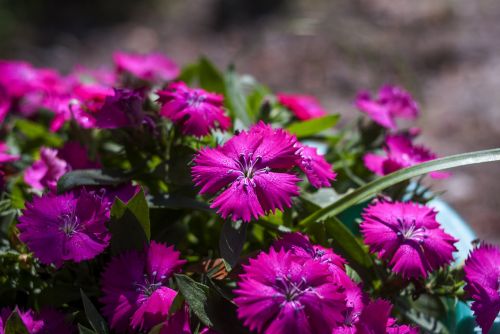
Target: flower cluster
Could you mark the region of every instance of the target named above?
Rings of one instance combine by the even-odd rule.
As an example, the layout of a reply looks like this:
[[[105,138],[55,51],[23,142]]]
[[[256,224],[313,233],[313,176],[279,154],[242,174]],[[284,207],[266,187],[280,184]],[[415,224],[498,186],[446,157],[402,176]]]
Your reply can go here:
[[[452,331],[460,327],[441,320],[455,318],[438,310],[425,312],[427,305],[447,299],[467,302],[484,334],[491,330],[500,311],[500,248],[483,242],[473,250],[464,265],[453,257],[464,252],[446,215],[437,216],[431,192],[419,182],[382,189],[388,182],[373,179],[436,158],[434,152],[413,142],[421,130],[399,128],[398,118],[415,119],[419,113],[418,105],[402,87],[385,85],[373,99],[367,92],[359,93],[355,105],[375,122],[354,122],[343,129],[329,128],[328,112],[316,97],[301,94],[273,93],[267,87],[233,72],[221,73],[206,59],[182,69],[161,53],[143,54],[116,52],[113,56],[114,67],[93,69],[77,66],[67,74],[20,61],[0,61],[0,307],[0,333],[72,333],[79,332],[187,334],[257,333],[262,334],[416,334],[419,325],[438,322]],[[413,307],[424,315],[413,316]],[[433,178],[446,174],[431,172]],[[402,181],[406,170],[399,173]]]

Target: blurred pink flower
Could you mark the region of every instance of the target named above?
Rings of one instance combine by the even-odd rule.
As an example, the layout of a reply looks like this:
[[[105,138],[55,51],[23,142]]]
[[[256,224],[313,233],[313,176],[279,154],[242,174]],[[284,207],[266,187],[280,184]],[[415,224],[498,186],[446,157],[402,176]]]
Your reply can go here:
[[[328,115],[324,109],[323,109],[319,102],[315,97],[306,95],[293,94],[281,93],[277,93],[278,102],[293,112],[296,117],[301,120],[306,120],[320,117]]]
[[[356,99],[356,105],[361,111],[365,113],[374,121],[384,127],[394,130],[398,128],[395,121],[397,117],[413,119],[417,117],[419,113],[419,109],[417,104],[413,99],[409,93],[400,87],[389,85],[385,85],[380,89],[378,98],[374,99],[370,98],[370,93],[366,92],[360,92]]]
[[[318,188],[331,186],[331,182],[335,181],[336,174],[333,170],[331,165],[325,160],[323,156],[318,154],[316,148],[298,143],[295,146],[298,147],[297,154],[300,158],[299,168],[303,171],[313,187]]]
[[[58,179],[68,171],[70,170],[67,162],[57,157],[59,151],[50,148],[42,147],[40,150],[40,158],[24,171],[24,181],[34,189],[42,190],[46,189],[55,190],[56,188]]]
[[[408,167],[424,162],[436,159],[438,157],[424,146],[416,145],[413,144],[411,138],[405,135],[390,135],[386,137],[384,149],[385,156],[372,153],[367,153],[364,157],[364,164],[368,169],[378,175],[386,175],[400,169]],[[446,172],[432,172],[428,174],[434,178],[447,178],[450,174]]]
[[[160,53],[140,54],[118,52],[113,53],[113,59],[118,73],[128,73],[141,80],[156,82],[174,80],[180,73],[180,68],[170,59]]]
[[[46,334],[50,333],[65,334],[70,334],[75,332],[76,328],[68,322],[65,316],[56,310],[50,309],[42,309],[38,314],[31,310],[23,311],[16,307],[14,311],[4,307],[0,312],[0,334],[4,334],[6,323],[12,312],[17,312],[26,329],[29,334]]]

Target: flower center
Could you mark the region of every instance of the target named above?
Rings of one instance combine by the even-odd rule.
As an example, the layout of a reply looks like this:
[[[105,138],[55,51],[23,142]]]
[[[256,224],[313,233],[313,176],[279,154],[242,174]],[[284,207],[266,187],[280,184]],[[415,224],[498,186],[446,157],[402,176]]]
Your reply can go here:
[[[421,243],[427,238],[426,231],[425,227],[421,226],[417,226],[415,219],[409,221],[404,218],[398,218],[397,220],[398,224],[398,228],[397,235],[402,238],[406,240],[415,240]]]
[[[197,93],[198,92],[191,92],[187,97],[187,103],[191,106],[198,106],[205,101],[206,98],[205,95]]]
[[[297,299],[302,295],[309,292],[316,293],[313,288],[307,285],[307,281],[304,276],[299,282],[292,281],[291,277],[292,276],[288,275],[284,277],[280,276],[276,277],[274,287],[277,292],[276,297],[284,297],[285,299],[281,305],[281,307],[288,303],[291,304],[296,311],[303,309],[304,307]]]
[[[163,286],[163,282],[166,278],[165,274],[157,278],[157,273],[156,271],[151,274],[153,275],[144,274],[143,278],[141,281],[133,283],[135,287],[136,292],[140,293],[144,299],[148,298],[158,289]]]
[[[255,182],[252,180],[254,176],[264,173],[268,173],[270,170],[269,166],[264,167],[260,166],[260,162],[262,161],[262,157],[260,156],[253,157],[253,153],[249,153],[245,154],[241,152],[237,161],[239,169],[237,170],[230,170],[229,173],[234,171],[240,174],[237,179],[237,181],[243,181],[243,186],[251,185],[255,187]]]
[[[79,219],[74,212],[70,212],[72,213],[65,214],[60,216],[59,219],[60,219],[62,224],[61,223],[60,230],[63,232],[69,237],[73,235],[77,232],[80,225],[80,223]]]

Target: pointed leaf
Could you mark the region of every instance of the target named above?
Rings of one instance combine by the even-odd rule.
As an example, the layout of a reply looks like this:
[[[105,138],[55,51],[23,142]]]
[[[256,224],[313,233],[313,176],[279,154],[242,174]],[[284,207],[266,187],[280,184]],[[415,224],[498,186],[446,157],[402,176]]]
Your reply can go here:
[[[240,221],[235,222],[231,221],[225,221],[222,227],[219,242],[219,247],[221,255],[226,262],[232,268],[238,263],[241,252],[246,239],[247,223]]]
[[[295,122],[289,125],[287,128],[288,131],[294,134],[299,138],[315,135],[327,129],[331,128],[337,124],[340,118],[340,114],[334,114],[318,118],[311,119],[306,121]]]
[[[79,334],[97,334],[96,332],[80,324],[78,324],[78,328]]]
[[[16,310],[12,312],[12,313],[8,318],[5,325],[5,334],[29,334],[29,332],[23,322],[17,310]]]
[[[85,170],[75,170],[67,173],[62,176],[58,181],[57,187],[58,193],[62,193],[76,187],[81,186],[88,186],[111,185],[115,186],[125,182],[128,180],[123,173],[113,172],[104,171],[99,169],[87,169]]]
[[[80,290],[82,300],[86,317],[92,327],[97,334],[108,334],[108,327],[106,322],[95,307],[91,301],[86,295],[83,290]]]
[[[203,284],[199,283],[195,281],[191,278],[185,275],[179,274],[175,274],[175,280],[180,292],[181,292],[194,314],[198,317],[200,321],[206,325],[206,326],[213,327],[213,324],[208,315],[209,310],[208,309],[209,287]]]
[[[128,203],[124,203],[120,199],[116,198],[111,210],[111,217],[110,230],[112,235],[111,242],[111,249],[113,254],[118,254],[124,251],[134,249],[139,251],[143,249],[144,245],[148,244],[150,239],[150,229],[149,208],[142,188]]]

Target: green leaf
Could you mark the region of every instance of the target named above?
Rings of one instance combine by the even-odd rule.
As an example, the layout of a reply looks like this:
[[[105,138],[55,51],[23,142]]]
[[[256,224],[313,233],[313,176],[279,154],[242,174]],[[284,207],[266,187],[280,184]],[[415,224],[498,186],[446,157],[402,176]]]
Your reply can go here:
[[[289,125],[287,128],[288,131],[294,134],[299,138],[315,135],[327,129],[331,128],[336,125],[340,118],[340,114],[335,114],[300,122],[295,122]]]
[[[434,160],[426,162],[397,171],[375,180],[343,196],[338,200],[331,204],[313,213],[301,221],[298,225],[306,226],[317,221],[323,220],[328,217],[335,216],[352,206],[367,200],[381,191],[400,182],[408,180],[414,177],[429,173],[434,171],[438,171],[456,167],[482,163],[500,161],[500,148],[460,154]]]
[[[121,173],[113,172],[109,172],[98,169],[87,169],[85,170],[75,170],[65,174],[59,179],[57,186],[58,193],[62,193],[76,187],[85,185],[88,186],[111,185],[115,186],[122,183],[123,183],[129,180]]]
[[[245,95],[242,88],[240,80],[238,76],[233,69],[229,69],[225,77],[226,94],[226,98],[225,102],[228,108],[232,113],[233,117],[238,119],[247,127],[251,125],[253,121],[247,111],[247,103]]]
[[[44,145],[54,147],[60,146],[63,142],[63,140],[55,134],[50,132],[43,124],[36,123],[25,119],[18,119],[15,123],[15,128],[19,130],[25,137],[30,143],[35,143],[39,145]],[[25,141],[21,144],[27,144]]]
[[[97,334],[96,332],[80,324],[78,324],[78,328],[79,334]]]
[[[219,71],[214,64],[204,57],[201,57],[198,64],[198,68],[199,80],[200,86],[208,91],[223,94],[226,92],[226,89],[223,75]]]
[[[128,203],[124,203],[117,197],[111,209],[111,217],[110,230],[112,235],[111,242],[111,249],[113,254],[117,254],[132,249],[141,251],[145,245],[149,243],[151,233],[150,228],[149,207],[142,188]]]
[[[29,332],[25,326],[17,310],[15,310],[8,318],[5,325],[5,334],[29,334]]]
[[[206,326],[213,327],[213,324],[209,317],[208,301],[209,297],[209,287],[203,284],[197,282],[185,275],[179,274],[174,275],[177,286],[184,297],[190,308],[203,324],[204,323]]]
[[[106,322],[99,313],[91,301],[86,295],[82,289],[80,291],[83,304],[86,317],[89,322],[91,326],[97,334],[108,334],[108,327]]]
[[[325,231],[328,238],[331,239],[331,247],[346,259],[349,265],[363,278],[365,282],[369,282],[376,278],[373,270],[374,264],[372,258],[369,256],[368,251],[362,244],[343,223],[334,217],[330,217],[324,221]]]
[[[220,234],[219,245],[220,252],[222,257],[231,268],[237,264],[246,239],[247,223],[240,221],[235,222],[231,221],[225,221]]]

